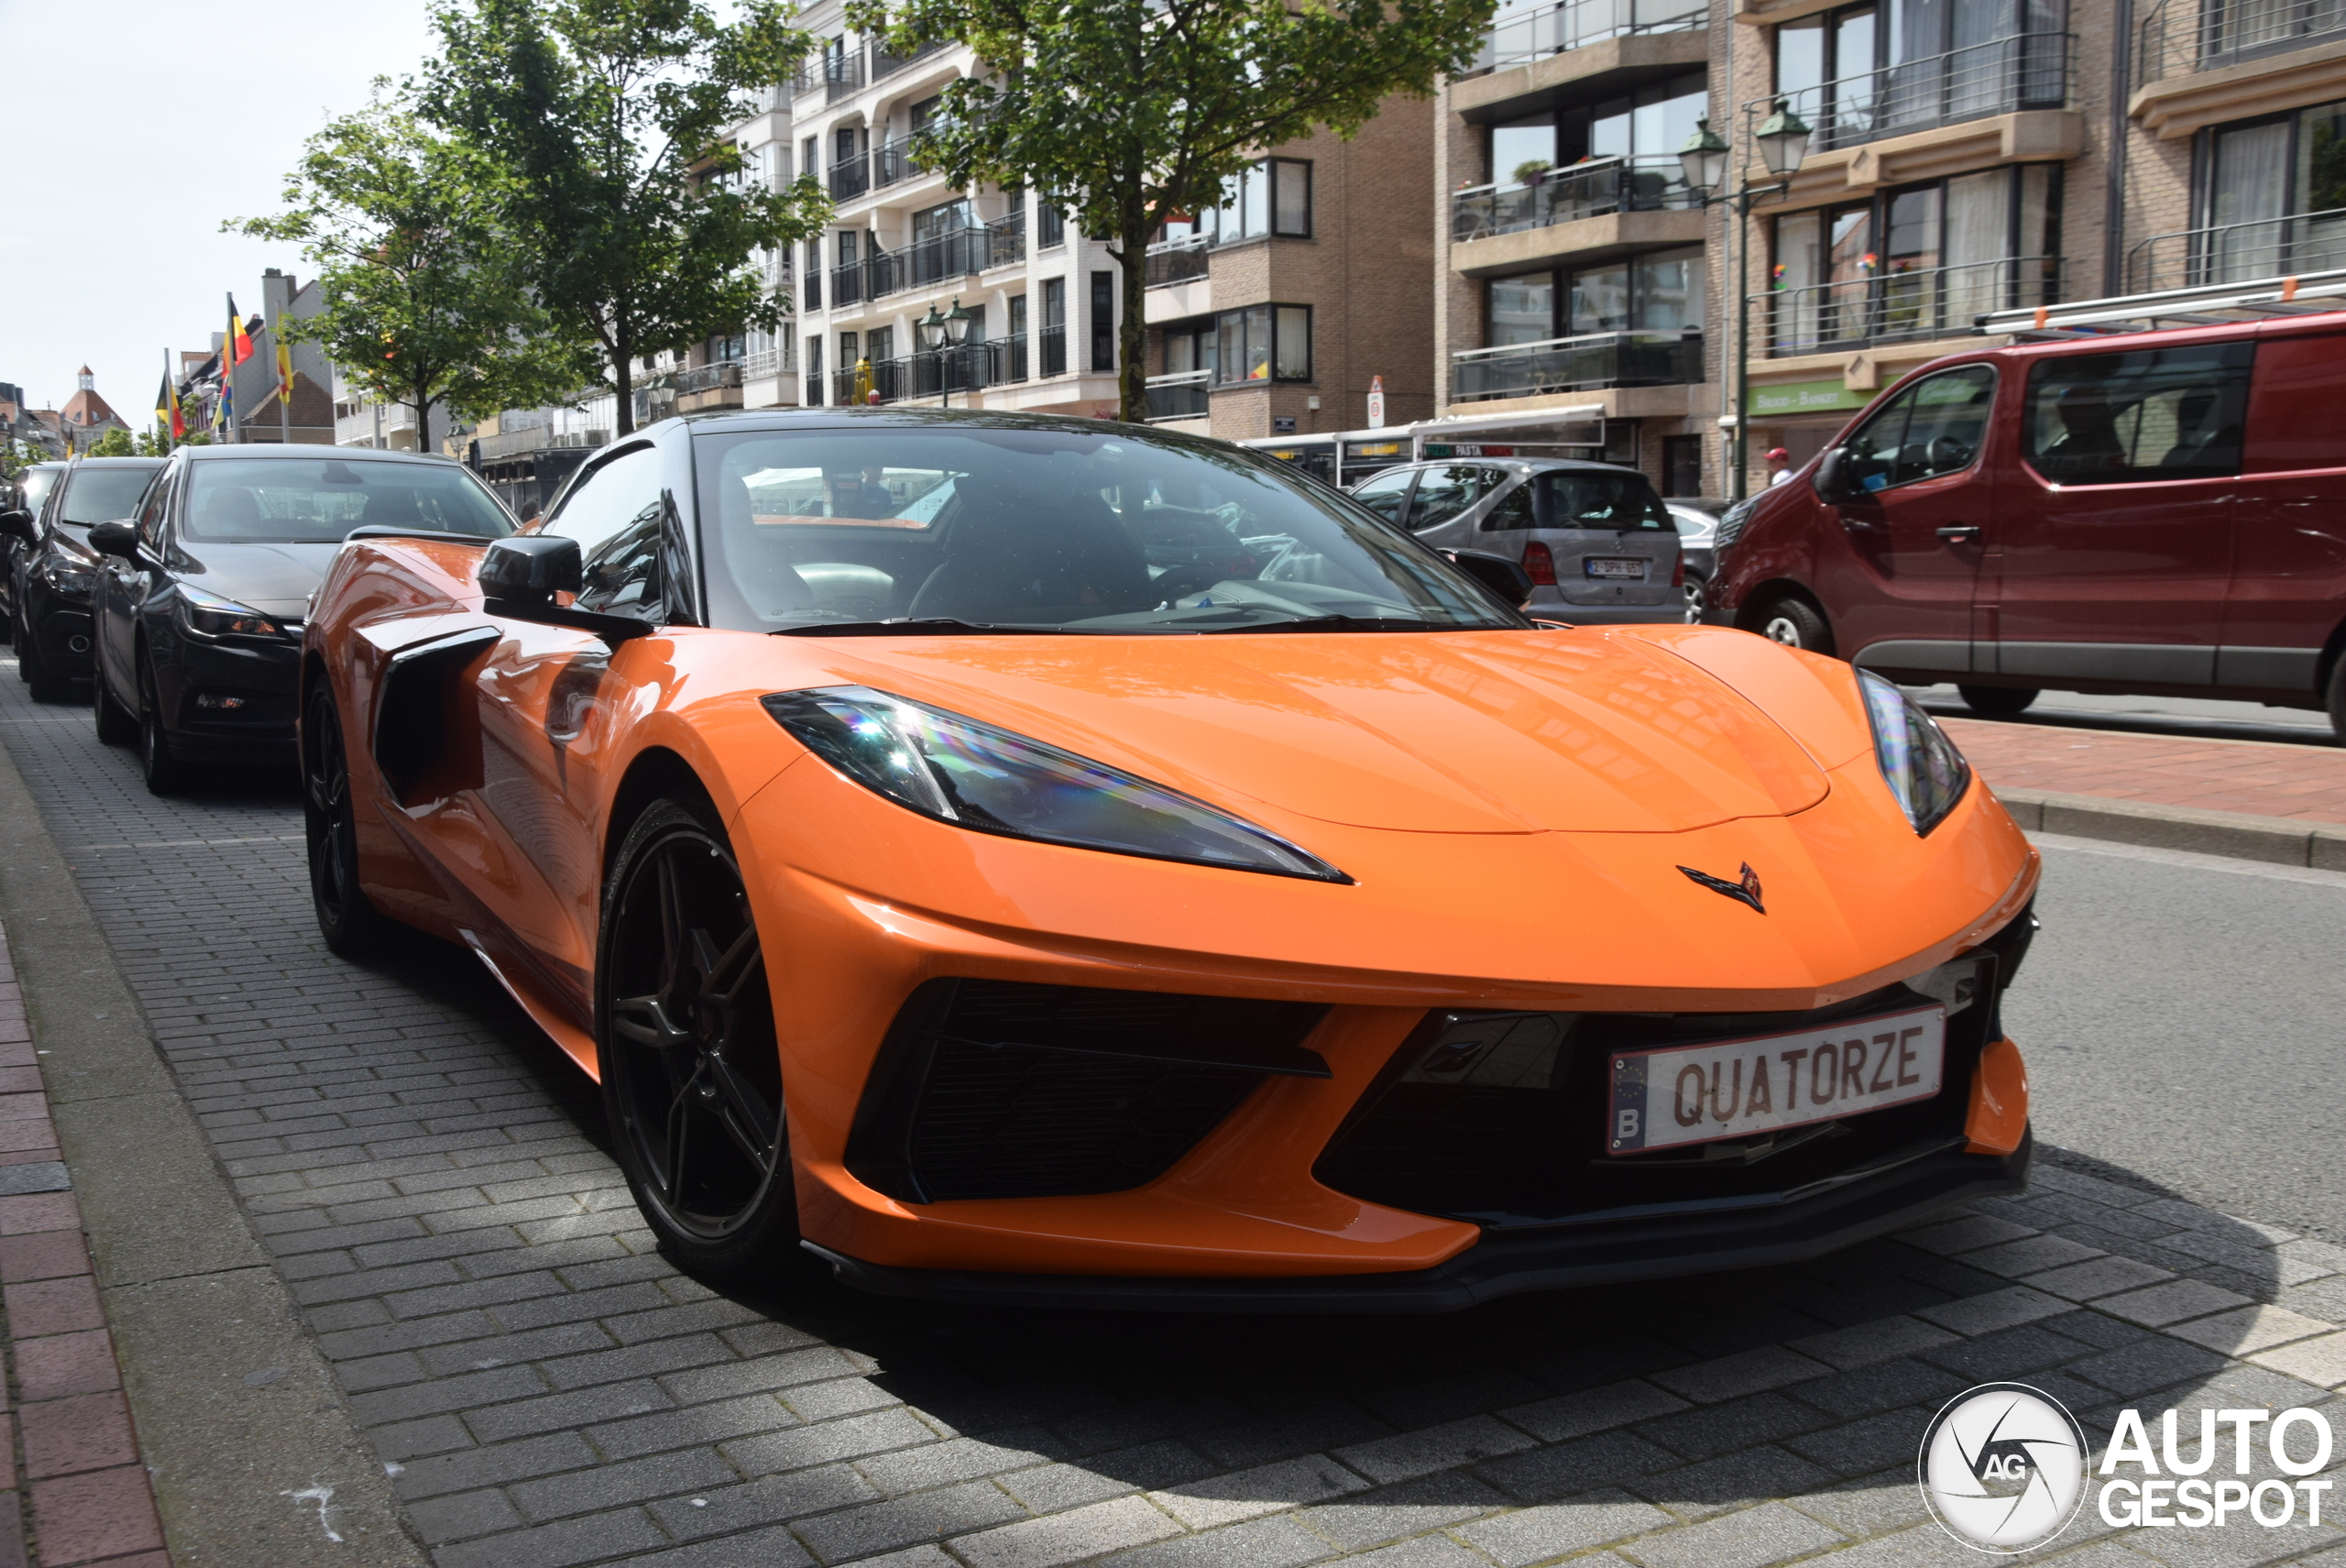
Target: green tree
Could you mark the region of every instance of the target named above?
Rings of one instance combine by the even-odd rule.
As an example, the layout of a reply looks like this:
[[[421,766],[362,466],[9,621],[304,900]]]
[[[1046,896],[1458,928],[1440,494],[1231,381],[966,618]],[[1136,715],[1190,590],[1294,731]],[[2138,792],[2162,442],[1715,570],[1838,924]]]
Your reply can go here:
[[[135,437],[127,428],[119,427],[108,430],[83,455],[93,458],[139,455]]]
[[[324,308],[315,315],[272,323],[291,339],[319,342],[350,383],[377,400],[412,409],[421,442],[433,407],[444,403],[460,419],[477,419],[509,406],[535,406],[573,394],[594,380],[597,370],[591,343],[563,332],[532,297],[508,236],[499,228],[494,166],[459,138],[436,135],[416,116],[406,94],[380,78],[368,108],[334,121],[307,143],[301,163],[287,180],[282,214],[226,225],[254,236],[301,243],[319,273]]]
[[[1145,419],[1145,249],[1164,216],[1219,205],[1232,179],[1268,149],[1326,129],[1349,139],[1393,93],[1427,96],[1438,72],[1464,70],[1495,8],[1495,0],[850,0],[850,21],[868,31],[885,31],[890,49],[904,55],[926,43],[967,40],[985,68],[946,91],[943,115],[915,139],[914,153],[965,190],[980,181],[1036,190],[1089,233],[1117,240],[1124,264],[1120,417]]]
[[[830,206],[811,175],[779,192],[745,177],[739,149],[720,140],[725,128],[752,113],[751,93],[782,81],[809,47],[778,0],[737,0],[734,21],[721,25],[703,0],[439,0],[434,15],[443,51],[428,70],[422,106],[433,122],[474,146],[497,167],[496,200],[531,287],[557,322],[599,345],[617,399],[618,432],[633,429],[633,370],[638,358],[742,327],[774,328],[790,308],[786,298],[768,296],[751,255],[819,234]]]

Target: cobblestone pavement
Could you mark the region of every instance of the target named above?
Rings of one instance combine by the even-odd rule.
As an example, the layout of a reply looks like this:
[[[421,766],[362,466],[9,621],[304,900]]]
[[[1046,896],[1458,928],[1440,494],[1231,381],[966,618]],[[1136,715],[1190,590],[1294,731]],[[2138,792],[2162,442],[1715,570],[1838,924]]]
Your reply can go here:
[[[2346,1251],[2041,1162],[2034,1191],[1805,1266],[1523,1299],[1437,1319],[1264,1320],[977,1311],[877,1300],[813,1282],[764,1300],[716,1296],[655,1256],[606,1150],[587,1086],[462,954],[429,944],[363,967],[328,957],[311,923],[291,782],[252,781],[182,802],[149,798],[126,753],[96,746],[84,710],[30,705],[17,681],[0,678],[0,732],[66,853],[185,1093],[442,1568],[534,1568],[622,1561],[675,1568],[787,1568],[884,1558],[899,1568],[1047,1568],[1100,1558],[1124,1568],[1286,1568],[1344,1556],[1390,1568],[1521,1568],[1562,1558],[1644,1568],[1748,1568],[1820,1554],[1844,1563],[1979,1563],[1929,1521],[1913,1479],[1916,1442],[1937,1406],[1968,1385],[2022,1378],[2062,1398],[2098,1437],[2117,1408],[2322,1406],[2346,1374]],[[2340,1541],[2333,1525],[2110,1531],[2088,1508],[2060,1543],[2064,1561],[2100,1567],[2309,1559]]]

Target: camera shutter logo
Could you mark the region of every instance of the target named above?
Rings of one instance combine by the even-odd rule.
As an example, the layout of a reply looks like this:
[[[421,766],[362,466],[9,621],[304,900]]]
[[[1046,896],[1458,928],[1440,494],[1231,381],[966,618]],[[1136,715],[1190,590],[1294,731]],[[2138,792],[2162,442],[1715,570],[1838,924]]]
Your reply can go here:
[[[2088,1452],[2081,1430],[2066,1409],[2050,1396],[2023,1384],[1997,1383],[1968,1389],[1941,1409],[1925,1432],[1918,1458],[1918,1480],[1926,1502],[1939,1524],[1963,1544],[1991,1553],[2016,1554],[2045,1544],[2065,1530],[2084,1500]]]

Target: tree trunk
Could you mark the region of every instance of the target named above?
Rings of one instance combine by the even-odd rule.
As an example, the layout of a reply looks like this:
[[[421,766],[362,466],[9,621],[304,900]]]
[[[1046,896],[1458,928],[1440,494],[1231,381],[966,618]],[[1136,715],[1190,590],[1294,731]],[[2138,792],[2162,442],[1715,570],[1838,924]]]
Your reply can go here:
[[[632,402],[632,336],[622,334],[615,335],[612,341],[612,357],[617,404],[615,413],[614,440],[622,439],[634,431]]]
[[[433,451],[429,439],[429,415],[435,400],[430,393],[425,383],[420,378],[413,389],[415,394],[411,406],[416,417],[416,450],[420,455]]]
[[[1121,214],[1120,236],[1124,313],[1119,337],[1120,419],[1128,422],[1146,422],[1148,414],[1146,397],[1146,254],[1151,227],[1149,212],[1135,188],[1126,199]]]

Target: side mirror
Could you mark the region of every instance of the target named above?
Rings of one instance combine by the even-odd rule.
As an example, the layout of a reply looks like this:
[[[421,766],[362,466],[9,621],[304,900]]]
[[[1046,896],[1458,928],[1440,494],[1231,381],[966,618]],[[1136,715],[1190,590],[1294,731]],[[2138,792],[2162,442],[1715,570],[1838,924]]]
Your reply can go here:
[[[579,543],[573,538],[541,535],[510,536],[489,544],[476,572],[489,611],[534,620],[533,611],[549,607],[555,593],[577,594],[583,587],[583,561]]]
[[[115,521],[92,525],[88,536],[91,546],[99,553],[135,562],[138,559],[140,543],[136,524],[126,521]]]
[[[27,543],[34,543],[38,537],[33,516],[29,511],[22,510],[0,510],[0,534],[15,538]]]
[[[1533,594],[1534,583],[1529,572],[1518,562],[1495,554],[1464,549],[1444,550],[1440,553],[1501,602],[1518,610],[1529,603]]]
[[[1863,494],[1851,481],[1847,470],[1847,455],[1846,447],[1836,446],[1826,450],[1821,456],[1812,480],[1813,487],[1819,497],[1830,503],[1844,504],[1864,499]]]

